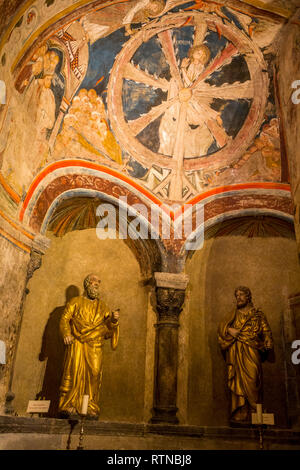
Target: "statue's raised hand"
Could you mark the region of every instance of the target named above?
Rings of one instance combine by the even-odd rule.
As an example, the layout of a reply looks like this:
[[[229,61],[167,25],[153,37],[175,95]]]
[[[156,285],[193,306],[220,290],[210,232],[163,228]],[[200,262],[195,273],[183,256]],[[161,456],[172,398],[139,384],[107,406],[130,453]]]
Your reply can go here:
[[[117,322],[119,318],[119,309],[116,309],[116,310],[112,312],[112,320],[113,322]]]

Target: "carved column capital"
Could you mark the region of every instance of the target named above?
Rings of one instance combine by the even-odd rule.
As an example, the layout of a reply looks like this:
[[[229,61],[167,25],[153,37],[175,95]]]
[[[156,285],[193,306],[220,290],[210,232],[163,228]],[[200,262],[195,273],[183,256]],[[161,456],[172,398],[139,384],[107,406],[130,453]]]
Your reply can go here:
[[[172,319],[178,321],[179,314],[181,313],[185,297],[185,291],[181,290],[174,290],[176,289],[158,287],[156,290],[156,299],[157,303],[156,307],[159,315],[159,320],[168,319]]]
[[[40,252],[33,250],[31,251],[30,260],[28,266],[27,272],[26,283],[30,280],[36,270],[40,268],[42,263],[42,255]]]
[[[42,257],[50,246],[51,241],[47,238],[39,234],[33,239],[30,259],[27,272],[27,276],[26,283],[30,280],[36,270],[40,268],[42,263]]]
[[[156,308],[159,316],[159,320],[168,319],[172,319],[177,322],[180,313],[182,309],[185,297],[185,291],[188,281],[188,276],[184,274],[164,273],[155,272],[154,276],[156,281],[156,301],[157,303]]]

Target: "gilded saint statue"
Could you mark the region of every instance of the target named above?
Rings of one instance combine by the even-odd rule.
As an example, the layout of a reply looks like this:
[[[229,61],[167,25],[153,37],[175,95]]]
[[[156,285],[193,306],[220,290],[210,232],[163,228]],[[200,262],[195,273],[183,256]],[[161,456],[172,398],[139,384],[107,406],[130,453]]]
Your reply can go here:
[[[262,403],[262,362],[266,357],[267,353],[273,348],[273,344],[272,333],[265,314],[259,309],[253,307],[251,292],[249,288],[241,286],[235,289],[236,307],[235,311],[231,314],[227,321],[220,323],[218,331],[218,341],[225,357],[227,369],[227,382],[231,397],[231,421],[235,422],[246,423],[251,422],[251,413],[256,413],[256,405]]]
[[[61,416],[70,416],[80,414],[82,410],[83,396],[89,395],[87,415],[90,419],[97,419],[100,412],[99,404],[102,373],[102,347],[105,339],[110,339],[112,349],[116,350],[119,335],[118,310],[111,313],[106,304],[99,298],[100,279],[95,274],[89,274],[84,281],[84,294],[74,298],[67,304],[60,321],[60,330],[66,346],[63,375],[60,390],[59,411]]]

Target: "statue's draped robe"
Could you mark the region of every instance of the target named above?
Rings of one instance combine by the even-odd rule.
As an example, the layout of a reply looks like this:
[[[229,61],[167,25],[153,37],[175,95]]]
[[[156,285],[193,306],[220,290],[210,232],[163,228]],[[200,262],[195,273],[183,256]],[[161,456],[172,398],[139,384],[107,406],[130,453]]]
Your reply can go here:
[[[231,409],[232,417],[237,410],[249,405],[255,412],[257,403],[261,403],[262,379],[261,352],[265,351],[265,342],[268,340],[272,345],[272,333],[266,318],[262,311],[258,309],[252,308],[246,313],[237,310],[231,315],[228,321],[220,324],[218,335],[218,340],[222,350],[225,352],[226,358],[228,386],[231,393]],[[228,332],[229,326],[241,330],[237,338],[233,338]]]
[[[80,296],[72,299],[67,305],[60,321],[60,330],[63,337],[71,335],[75,338],[74,342],[66,348],[63,377],[60,389],[60,399],[59,408],[62,412],[74,407],[79,414],[81,411],[83,395],[89,395],[89,401],[88,414],[95,415],[99,415],[100,410],[99,406],[101,381],[102,377],[102,346],[105,339],[111,338],[111,345],[114,350],[118,342],[119,329],[118,322],[112,323],[111,314],[108,308],[102,300],[92,300],[84,296]]]

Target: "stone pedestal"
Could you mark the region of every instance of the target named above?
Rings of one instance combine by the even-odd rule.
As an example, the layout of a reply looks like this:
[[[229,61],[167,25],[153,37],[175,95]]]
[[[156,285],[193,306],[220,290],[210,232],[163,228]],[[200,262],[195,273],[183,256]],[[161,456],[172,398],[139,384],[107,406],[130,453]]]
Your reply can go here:
[[[156,326],[156,348],[155,369],[154,398],[153,415],[151,421],[153,423],[171,423],[176,424],[179,422],[176,414],[178,410],[176,405],[177,393],[178,344],[179,315],[182,310],[185,297],[185,291],[188,281],[188,277],[183,274],[161,273],[155,273],[156,287],[156,308],[158,319]]]

